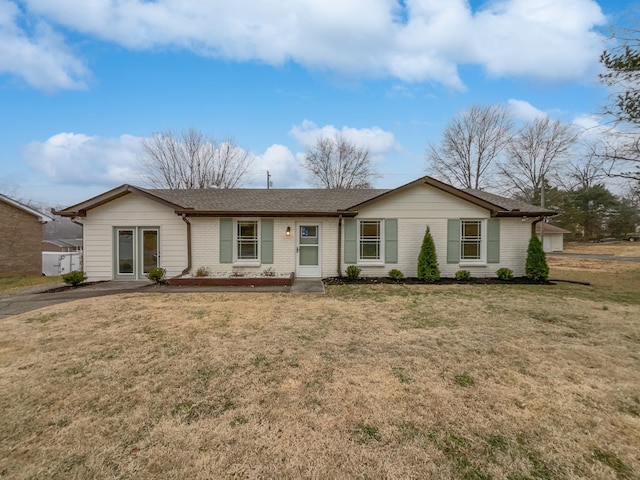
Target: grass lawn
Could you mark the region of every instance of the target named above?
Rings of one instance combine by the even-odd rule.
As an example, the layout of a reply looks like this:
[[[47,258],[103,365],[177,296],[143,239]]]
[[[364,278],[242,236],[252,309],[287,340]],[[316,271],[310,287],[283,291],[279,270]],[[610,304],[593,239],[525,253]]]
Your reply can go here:
[[[554,286],[476,285],[425,286],[371,285],[329,287],[327,296],[274,294],[166,294],[138,293],[76,301],[9,318],[0,323],[0,478],[325,478],[532,479],[583,478],[632,479],[640,477],[640,265],[603,261],[585,268],[564,258],[551,260],[553,278],[591,278],[593,287],[562,283]]]
[[[10,277],[0,277],[0,293],[12,293],[12,290],[23,289],[29,287],[39,286],[45,284],[62,283],[62,276],[56,276],[50,277],[42,276],[14,276]]]
[[[640,257],[640,242],[618,241],[620,242],[591,243],[587,242],[565,242],[564,247],[564,253],[604,254],[619,256],[631,256]]]

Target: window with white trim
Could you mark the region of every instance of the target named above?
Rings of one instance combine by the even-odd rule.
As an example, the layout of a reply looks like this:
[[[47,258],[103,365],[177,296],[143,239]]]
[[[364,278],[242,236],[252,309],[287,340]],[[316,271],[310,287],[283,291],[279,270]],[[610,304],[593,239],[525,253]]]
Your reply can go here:
[[[239,261],[243,261],[254,262],[259,260],[259,235],[258,220],[238,220],[236,224],[236,259]]]
[[[368,262],[378,262],[382,260],[382,220],[359,220],[359,261]]]
[[[483,222],[480,220],[461,220],[460,253],[460,261],[479,261],[483,259],[482,250],[483,239],[482,234],[482,226]]]

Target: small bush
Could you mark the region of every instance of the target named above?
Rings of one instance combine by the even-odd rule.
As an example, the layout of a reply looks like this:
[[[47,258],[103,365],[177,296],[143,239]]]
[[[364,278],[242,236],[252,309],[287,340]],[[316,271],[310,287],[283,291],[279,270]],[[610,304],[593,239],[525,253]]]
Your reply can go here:
[[[470,271],[466,270],[458,270],[455,275],[455,279],[459,281],[468,281],[471,279],[471,275]]]
[[[393,270],[390,270],[388,275],[391,279],[396,281],[397,282],[398,282],[404,279],[404,275],[400,270],[396,269],[391,269]]]
[[[417,271],[419,279],[425,282],[430,283],[437,281],[440,277],[435,246],[429,227],[427,227],[419,255]]]
[[[198,268],[195,274],[196,277],[208,277],[210,274],[209,270],[205,267],[202,266]]]
[[[76,287],[87,279],[87,277],[85,273],[81,271],[73,271],[66,274],[62,275],[62,278],[65,283],[72,286],[72,287]]]
[[[166,270],[163,268],[159,267],[155,267],[150,269],[148,273],[146,275],[147,278],[157,284],[164,283]]]
[[[357,281],[360,277],[361,269],[355,265],[351,265],[346,268],[346,274],[349,281]]]
[[[513,272],[511,269],[507,268],[501,268],[496,271],[497,278],[503,281],[508,281],[512,279],[513,279]]]
[[[545,283],[548,279],[549,273],[549,268],[546,259],[546,255],[539,239],[535,234],[531,238],[528,246],[526,264],[525,269],[527,277],[537,282]]]

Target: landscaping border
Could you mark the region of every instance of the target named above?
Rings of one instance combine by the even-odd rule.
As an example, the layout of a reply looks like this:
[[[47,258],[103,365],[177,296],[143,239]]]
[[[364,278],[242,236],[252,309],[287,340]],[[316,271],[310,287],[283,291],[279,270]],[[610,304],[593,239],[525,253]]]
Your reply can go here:
[[[169,286],[291,286],[294,278],[294,272],[287,277],[229,277],[211,278],[207,277],[173,278],[166,281]]]

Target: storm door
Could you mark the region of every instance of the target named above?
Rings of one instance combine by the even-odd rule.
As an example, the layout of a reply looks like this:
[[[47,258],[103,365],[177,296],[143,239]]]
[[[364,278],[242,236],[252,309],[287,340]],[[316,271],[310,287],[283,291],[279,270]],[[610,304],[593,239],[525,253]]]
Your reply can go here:
[[[297,230],[297,259],[296,276],[301,277],[321,277],[321,271],[320,226],[319,224],[299,224]]]

